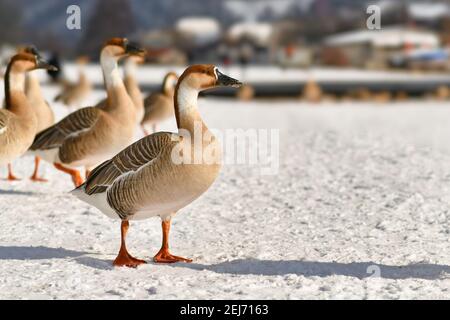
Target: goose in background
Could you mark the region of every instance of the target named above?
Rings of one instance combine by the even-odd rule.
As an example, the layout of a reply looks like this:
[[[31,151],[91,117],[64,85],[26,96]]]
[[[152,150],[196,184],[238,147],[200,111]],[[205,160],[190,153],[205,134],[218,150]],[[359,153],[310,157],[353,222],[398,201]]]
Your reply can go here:
[[[159,263],[170,263],[179,261],[190,262],[192,260],[172,255],[169,251],[169,232],[172,218],[177,211],[191,203],[208,189],[218,176],[221,166],[221,145],[203,122],[197,106],[199,91],[218,86],[240,86],[240,82],[223,74],[214,65],[197,65],[187,68],[180,78],[175,90],[174,107],[179,133],[158,132],[145,137],[125,149],[93,170],[86,182],[71,192],[78,198],[96,207],[109,217],[121,219],[121,245],[118,255],[112,264],[116,266],[124,266],[135,267],[146,262],[129,255],[126,246],[126,238],[130,220],[136,220],[159,216],[162,221],[162,247],[152,260]],[[183,156],[193,156],[199,149],[208,150],[208,155],[203,154],[200,161],[181,161],[176,155],[181,156],[181,152],[188,150]],[[191,139],[187,139],[181,131],[191,134]],[[203,137],[194,137],[199,131]],[[198,144],[199,138],[202,143]]]
[[[142,128],[146,135],[150,134],[149,133],[146,128],[146,126],[151,125],[153,133],[157,131],[157,123],[163,121],[168,118],[172,117],[174,114],[174,92],[176,84],[178,80],[178,75],[173,72],[168,72],[164,78],[160,91],[151,93],[148,97],[145,98],[144,103],[145,112],[141,124]]]
[[[139,56],[133,55],[125,58],[124,67],[124,84],[127,91],[134,104],[136,111],[136,120],[137,124],[140,124],[144,116],[144,103],[143,96],[138,83],[136,76],[136,71],[138,64],[142,64],[145,60],[145,55]],[[97,103],[96,107],[104,108],[107,103],[107,99],[106,98]]]
[[[17,179],[12,172],[11,162],[25,153],[32,143],[37,131],[38,122],[35,110],[25,94],[25,77],[27,72],[37,69],[55,69],[55,67],[49,64],[41,58],[39,54],[35,54],[23,52],[13,56],[10,60],[5,73],[5,108],[0,110],[0,165],[8,164],[8,180],[12,181]]]
[[[71,175],[73,183],[78,186],[83,182],[78,167],[84,167],[88,176],[90,170],[115,154],[130,144],[134,140],[136,125],[136,114],[134,105],[124,86],[118,67],[118,61],[126,56],[133,55],[142,56],[146,52],[124,38],[113,38],[104,45],[101,51],[100,60],[107,92],[107,103],[103,108],[89,107],[80,109],[70,114],[57,123],[37,135],[30,149],[47,161],[54,164],[57,169]]]
[[[92,85],[87,77],[85,67],[89,61],[89,58],[82,56],[77,59],[78,71],[79,77],[77,83],[71,83],[67,81],[62,81],[62,90],[54,99],[55,102],[61,101],[65,105],[71,108],[76,108],[80,107],[87,97],[88,97],[92,90]]]
[[[136,73],[137,65],[144,63],[146,57],[140,56],[130,56],[125,60],[124,67],[124,81],[125,87],[133,102],[136,108],[136,123],[139,124],[142,122],[144,115],[144,99],[138,83]]]
[[[54,124],[55,117],[53,111],[47,102],[44,98],[42,93],[38,77],[36,73],[38,71],[31,71],[26,74],[25,83],[25,93],[27,98],[33,109],[36,114],[37,122],[37,128],[36,132],[38,133]],[[40,157],[35,156],[35,167],[32,176],[29,178],[33,181],[38,182],[43,182],[47,181],[47,180],[38,176],[38,170],[40,161]],[[34,55],[39,56],[36,48],[32,46],[28,46],[30,47],[25,47],[19,50],[19,52],[29,53]]]

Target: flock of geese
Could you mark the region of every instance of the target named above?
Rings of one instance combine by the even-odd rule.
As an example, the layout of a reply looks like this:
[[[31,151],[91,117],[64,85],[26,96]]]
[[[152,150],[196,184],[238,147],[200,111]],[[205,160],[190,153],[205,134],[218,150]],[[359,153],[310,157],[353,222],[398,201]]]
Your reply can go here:
[[[28,152],[35,154],[35,169],[31,179],[35,181],[46,181],[37,174],[40,158],[52,164],[55,168],[70,175],[76,188],[71,193],[83,201],[97,208],[109,217],[121,219],[121,245],[113,265],[135,267],[146,262],[131,256],[126,247],[126,237],[130,220],[143,219],[155,216],[161,217],[163,234],[161,250],[153,257],[154,262],[167,263],[191,260],[173,255],[169,252],[169,232],[172,218],[178,210],[192,202],[208,189],[219,173],[221,156],[217,141],[202,119],[197,106],[199,91],[218,86],[240,86],[241,82],[223,74],[213,65],[194,65],[187,68],[179,78],[173,73],[167,74],[163,81],[161,91],[144,98],[134,75],[137,64],[142,63],[146,55],[145,50],[123,38],[113,38],[105,43],[100,52],[100,60],[107,96],[95,106],[78,109],[55,124],[52,110],[43,97],[38,79],[32,71],[36,69],[54,70],[55,67],[44,61],[34,46],[21,49],[10,60],[5,73],[5,97],[4,108],[0,110],[0,165],[8,165],[8,180],[15,180],[11,165],[14,160]],[[172,158],[172,149],[177,148],[194,151],[194,140],[185,139],[180,133],[157,132],[157,123],[174,113],[179,131],[186,130],[193,136],[199,125],[203,136],[203,147],[213,147],[213,161],[189,163],[175,163]],[[79,86],[67,86],[57,99],[71,106],[88,87],[88,79],[82,79]],[[149,124],[154,132],[133,143],[136,131]],[[120,60],[125,60],[124,79],[119,71],[118,64]],[[78,168],[85,168],[85,182]]]

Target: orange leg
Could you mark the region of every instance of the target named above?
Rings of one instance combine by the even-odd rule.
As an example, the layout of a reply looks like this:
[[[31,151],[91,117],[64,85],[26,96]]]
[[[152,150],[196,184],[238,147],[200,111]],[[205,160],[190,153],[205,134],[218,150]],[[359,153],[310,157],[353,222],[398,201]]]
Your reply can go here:
[[[71,175],[72,176],[72,180],[75,186],[75,187],[79,187],[83,182],[83,180],[78,170],[71,169],[67,168],[62,165],[58,163],[54,163],[55,168],[63,172]]]
[[[85,175],[86,179],[90,176],[91,172],[91,170],[86,169],[85,171]]]
[[[141,264],[147,263],[143,260],[138,259],[131,256],[128,252],[126,246],[126,240],[125,242],[127,232],[129,227],[129,222],[125,220],[121,222],[121,246],[118,255],[114,261],[113,264],[115,266],[119,266],[136,267]]]
[[[7,180],[10,181],[16,181],[21,180],[15,176],[12,171],[12,167],[11,163],[8,163],[8,175]]]
[[[172,263],[181,261],[186,262],[192,262],[192,260],[177,256],[173,255],[169,252],[169,247],[168,240],[171,222],[170,220],[166,221],[162,220],[162,231],[163,235],[162,240],[162,246],[158,253],[153,258],[154,262],[161,263]]]
[[[46,182],[49,180],[42,178],[38,177],[38,170],[40,161],[40,157],[36,156],[35,159],[35,168],[33,174],[30,178],[32,181],[39,182]]]

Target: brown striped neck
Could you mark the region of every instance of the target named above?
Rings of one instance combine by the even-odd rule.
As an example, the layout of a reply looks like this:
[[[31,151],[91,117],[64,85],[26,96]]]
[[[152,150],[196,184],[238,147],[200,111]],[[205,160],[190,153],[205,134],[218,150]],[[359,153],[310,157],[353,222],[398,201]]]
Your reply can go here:
[[[13,70],[13,63],[10,63],[7,68],[5,75],[5,108],[16,114],[20,113],[24,110],[23,105],[26,105],[25,110],[28,106],[27,101],[25,94],[25,71],[17,71]]]

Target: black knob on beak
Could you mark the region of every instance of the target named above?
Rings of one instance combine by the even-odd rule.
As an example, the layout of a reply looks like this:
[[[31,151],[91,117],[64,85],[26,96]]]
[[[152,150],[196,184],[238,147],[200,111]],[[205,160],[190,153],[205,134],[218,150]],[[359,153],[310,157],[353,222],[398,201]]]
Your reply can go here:
[[[142,48],[137,44],[132,42],[128,42],[127,44],[126,42],[126,46],[125,50],[127,54],[132,55],[145,56],[146,54],[146,50]]]
[[[48,62],[43,59],[39,57],[37,57],[36,69],[45,69],[51,71],[56,71],[59,69],[53,65],[49,64]]]
[[[239,80],[232,78],[222,73],[218,70],[216,70],[217,78],[217,82],[215,83],[219,86],[223,86],[240,87],[242,84]]]

